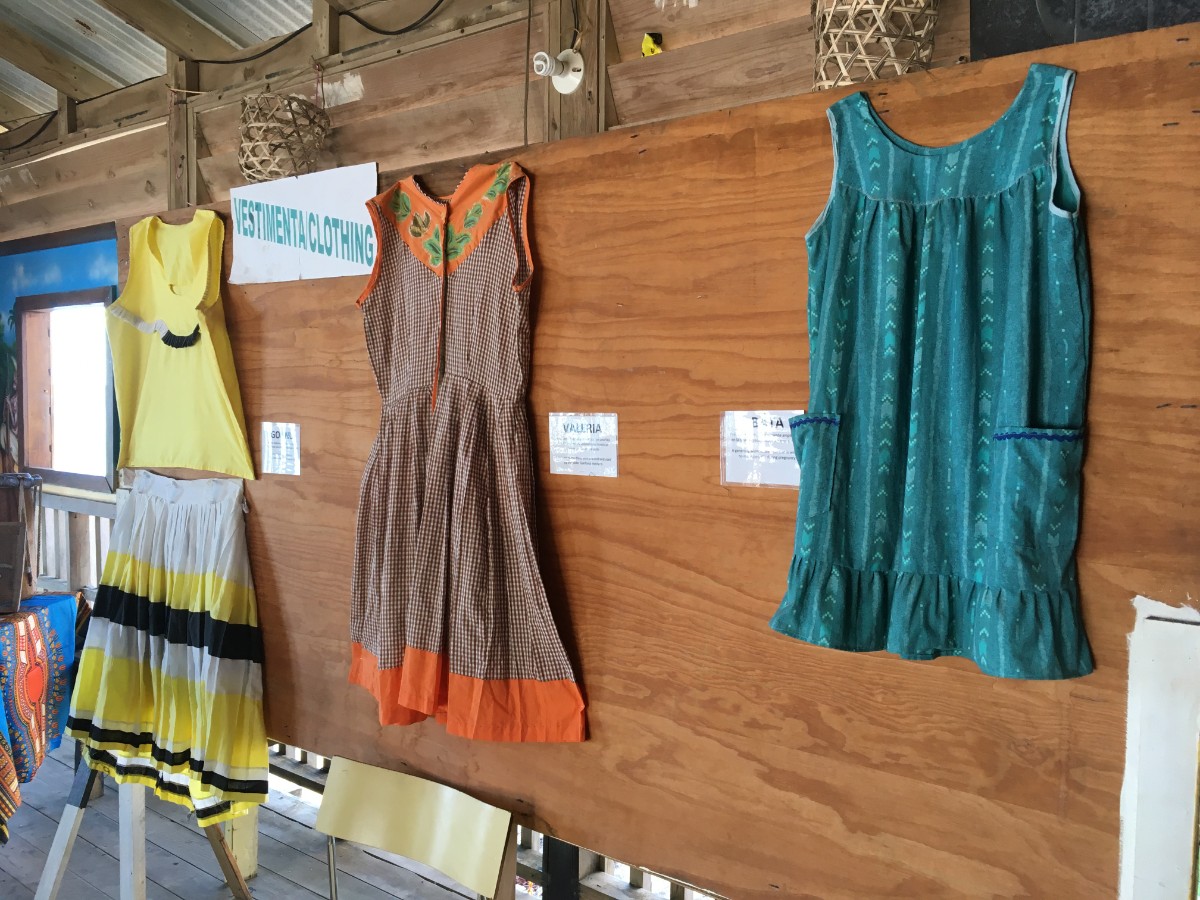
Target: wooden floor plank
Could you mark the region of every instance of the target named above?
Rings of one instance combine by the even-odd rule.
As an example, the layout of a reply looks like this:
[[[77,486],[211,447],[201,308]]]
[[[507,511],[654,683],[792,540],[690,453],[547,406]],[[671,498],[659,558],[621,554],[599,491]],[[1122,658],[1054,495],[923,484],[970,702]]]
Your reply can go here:
[[[0,854],[0,868],[31,890],[35,889],[43,871],[46,858],[46,852],[21,836],[20,831],[25,823],[16,821],[23,811],[29,816],[29,811],[22,807],[10,823],[10,839]],[[63,879],[57,900],[95,900],[102,897],[115,897],[98,889],[69,868]]]
[[[10,900],[32,900],[34,893],[32,889],[25,886],[12,875],[0,869],[0,896]],[[0,849],[0,860],[4,851]]]
[[[165,854],[149,853],[147,857],[148,889],[160,888],[184,900],[211,900],[218,897],[225,900],[227,893],[223,881],[199,869],[188,860]],[[119,854],[117,815],[118,794],[115,785],[109,780],[104,795],[90,804],[80,827],[80,838],[99,848],[112,858],[111,868],[115,873]],[[23,798],[25,803],[55,819],[60,815],[72,777],[70,768],[58,758],[46,760],[34,781],[25,787]],[[147,835],[154,833],[158,824],[153,813],[148,813]]]

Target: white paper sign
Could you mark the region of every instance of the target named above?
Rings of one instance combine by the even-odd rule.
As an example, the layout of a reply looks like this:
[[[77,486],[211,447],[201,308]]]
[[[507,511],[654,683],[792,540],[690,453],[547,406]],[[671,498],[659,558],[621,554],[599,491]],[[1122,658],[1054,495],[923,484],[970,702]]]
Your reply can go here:
[[[789,422],[790,417],[803,414],[803,410],[773,410],[769,411],[726,411],[723,416],[721,437],[722,451],[722,483],[761,486],[799,487],[800,469],[795,456]]]
[[[261,474],[301,475],[299,424],[293,423],[262,422],[262,457]]]
[[[552,474],[618,477],[618,422],[616,413],[587,414],[567,413],[549,413],[549,422],[551,469]]]
[[[230,190],[233,257],[230,284],[263,283],[370,274],[377,250],[375,231],[365,203],[377,193],[377,164],[367,163],[235,188]]]

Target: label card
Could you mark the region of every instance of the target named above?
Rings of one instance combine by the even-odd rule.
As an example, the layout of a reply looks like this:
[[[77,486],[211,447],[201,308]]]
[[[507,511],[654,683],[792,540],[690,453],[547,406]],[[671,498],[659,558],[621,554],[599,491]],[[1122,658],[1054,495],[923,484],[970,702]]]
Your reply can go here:
[[[296,423],[262,422],[262,455],[261,474],[275,474],[299,476],[301,472],[300,453],[300,426]]]
[[[721,430],[722,460],[722,484],[798,488],[800,471],[794,451],[789,423],[790,417],[803,414],[803,410],[772,410],[768,411],[727,411],[723,414]]]
[[[551,474],[559,474],[610,477],[618,477],[618,422],[616,413],[581,414],[577,413],[549,413],[549,423]]]

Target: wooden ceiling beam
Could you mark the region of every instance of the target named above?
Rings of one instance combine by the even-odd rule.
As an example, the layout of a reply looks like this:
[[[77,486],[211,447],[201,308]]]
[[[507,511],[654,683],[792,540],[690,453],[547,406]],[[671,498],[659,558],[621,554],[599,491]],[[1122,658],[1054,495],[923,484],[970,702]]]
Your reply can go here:
[[[223,59],[242,49],[216,31],[166,0],[97,0],[101,5],[128,24],[164,46],[167,50],[183,59]]]
[[[86,69],[70,58],[5,22],[0,21],[0,56],[25,72],[77,100],[88,99],[120,86],[117,82],[101,77]]]

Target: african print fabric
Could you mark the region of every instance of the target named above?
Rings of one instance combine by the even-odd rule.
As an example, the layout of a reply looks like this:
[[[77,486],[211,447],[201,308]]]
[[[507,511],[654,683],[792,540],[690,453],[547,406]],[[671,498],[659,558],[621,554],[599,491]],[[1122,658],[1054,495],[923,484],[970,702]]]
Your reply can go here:
[[[0,837],[7,838],[6,823],[20,803],[19,784],[31,781],[47,755],[60,745],[68,710],[69,674],[74,654],[77,601],[74,594],[36,596],[23,601],[17,613],[0,616],[0,755]]]
[[[67,733],[84,743],[88,764],[116,779],[150,786],[161,798],[194,808],[201,827],[240,815],[266,800],[268,759],[262,708],[262,641],[246,544],[241,480],[225,479],[179,481],[138,470],[131,492],[119,505],[106,562],[81,659]]]
[[[584,703],[550,611],[538,564],[534,518],[534,473],[526,406],[530,355],[530,285],[533,268],[527,233],[529,179],[514,162],[473,167],[449,197],[430,196],[415,178],[405,179],[369,202],[380,250],[361,305],[370,357],[383,403],[380,428],[361,483],[352,592],[352,682],[366,687],[377,699],[381,724],[410,724],[434,715],[453,734],[471,738],[510,741],[583,741]]]

